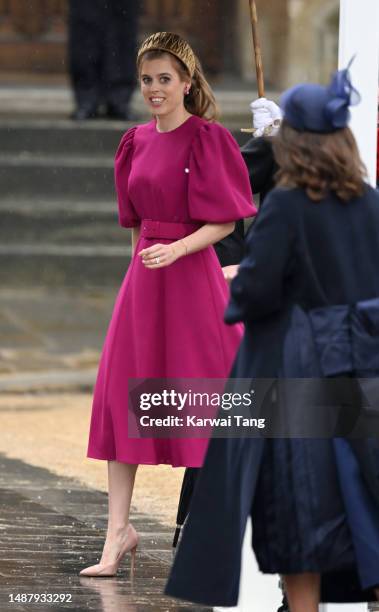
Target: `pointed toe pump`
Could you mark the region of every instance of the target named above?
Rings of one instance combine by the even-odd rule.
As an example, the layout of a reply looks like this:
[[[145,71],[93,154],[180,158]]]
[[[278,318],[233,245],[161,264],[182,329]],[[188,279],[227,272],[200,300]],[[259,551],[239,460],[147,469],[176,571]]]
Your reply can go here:
[[[116,576],[120,565],[122,561],[129,551],[131,554],[130,575],[133,579],[135,567],[135,559],[139,538],[138,534],[133,527],[129,525],[128,533],[125,541],[122,547],[118,553],[114,562],[106,564],[99,563],[86,568],[80,571],[80,576],[93,577],[107,577]]]

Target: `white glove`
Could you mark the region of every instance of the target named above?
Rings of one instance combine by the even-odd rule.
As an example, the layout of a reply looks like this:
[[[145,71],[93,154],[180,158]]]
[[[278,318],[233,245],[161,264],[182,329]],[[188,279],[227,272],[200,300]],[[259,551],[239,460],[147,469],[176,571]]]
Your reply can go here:
[[[281,110],[277,104],[271,100],[261,97],[251,103],[250,108],[253,114],[253,119],[254,137],[259,137],[265,135],[274,135],[279,129],[282,118],[282,114]]]

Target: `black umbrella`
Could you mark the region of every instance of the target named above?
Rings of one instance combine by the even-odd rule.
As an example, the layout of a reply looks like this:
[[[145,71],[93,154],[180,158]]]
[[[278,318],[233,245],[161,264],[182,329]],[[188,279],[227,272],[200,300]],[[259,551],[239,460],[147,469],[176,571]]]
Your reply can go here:
[[[199,472],[199,468],[186,468],[182,484],[178,506],[176,522],[177,524],[172,544],[173,548],[176,548],[180,535],[181,529],[189,512],[190,503],[197,478]]]

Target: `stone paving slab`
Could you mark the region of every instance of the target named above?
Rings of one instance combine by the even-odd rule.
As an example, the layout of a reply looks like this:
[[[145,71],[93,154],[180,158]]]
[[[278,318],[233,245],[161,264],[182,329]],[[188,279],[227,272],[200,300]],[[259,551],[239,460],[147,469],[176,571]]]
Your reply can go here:
[[[24,462],[0,455],[0,606],[2,612],[32,610],[43,612],[58,610],[117,612],[171,612],[189,611],[204,612],[209,609],[178,602],[164,597],[162,593],[172,560],[171,540],[172,530],[141,513],[133,513],[132,521],[142,538],[136,560],[136,572],[132,582],[129,573],[129,558],[124,562],[117,578],[98,579],[79,577],[78,573],[82,567],[97,560],[101,551],[106,524],[107,498],[104,493],[84,487],[72,479],[55,475],[45,469],[32,466]],[[27,594],[44,594],[71,595],[72,602],[46,603],[42,602],[26,603],[22,601]],[[15,598],[19,593],[21,601],[10,603],[10,595]]]
[[[80,378],[80,372],[84,371],[84,380],[88,385],[88,371],[92,370],[89,383],[93,384],[94,372],[97,367],[100,351],[111,315],[118,288],[113,286],[108,288],[60,288],[36,287],[28,289],[24,288],[1,288],[0,293],[0,334],[2,338],[0,353],[0,388],[7,375],[13,375],[19,378],[23,373],[27,376],[33,373],[47,374],[51,371],[76,373],[76,378]]]

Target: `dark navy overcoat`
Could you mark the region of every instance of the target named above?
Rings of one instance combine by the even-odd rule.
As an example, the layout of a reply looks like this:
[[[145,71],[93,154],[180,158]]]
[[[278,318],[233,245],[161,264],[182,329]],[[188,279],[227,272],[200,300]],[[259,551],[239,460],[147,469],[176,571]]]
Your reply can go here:
[[[369,588],[379,583],[379,447],[376,439],[343,441],[347,446],[332,447],[334,440],[276,440],[239,438],[235,439],[212,439],[194,496],[189,517],[167,586],[168,595],[208,605],[234,606],[238,599],[241,551],[247,518],[252,514],[256,541],[254,547],[261,570],[266,572],[293,573],[316,571],[322,573],[322,601],[365,601],[373,598]],[[357,375],[374,376],[379,374],[379,194],[367,185],[363,196],[344,203],[333,194],[319,202],[311,201],[302,189],[275,189],[269,194],[247,239],[248,252],[232,285],[232,298],[226,314],[227,322],[244,321],[245,333],[232,373],[233,377],[248,378]],[[273,534],[266,508],[260,507],[258,492],[264,496],[272,516]],[[365,543],[359,540],[359,531],[372,542],[372,551],[366,556]],[[287,466],[284,489],[280,479],[282,464]],[[315,482],[312,495],[303,483]],[[303,508],[302,520],[291,514]],[[356,516],[366,516],[364,525],[357,523]],[[296,548],[296,541],[306,542],[302,551]],[[271,472],[276,473],[276,480],[266,479]],[[274,533],[278,524],[282,532]],[[317,344],[317,359],[313,354]]]

